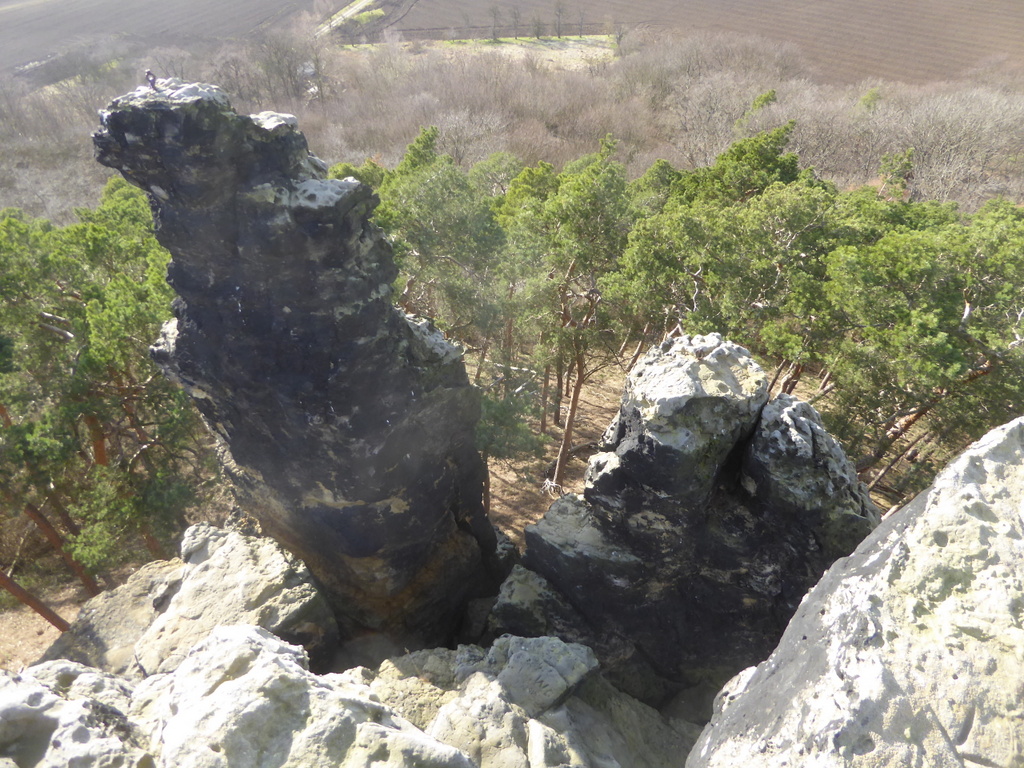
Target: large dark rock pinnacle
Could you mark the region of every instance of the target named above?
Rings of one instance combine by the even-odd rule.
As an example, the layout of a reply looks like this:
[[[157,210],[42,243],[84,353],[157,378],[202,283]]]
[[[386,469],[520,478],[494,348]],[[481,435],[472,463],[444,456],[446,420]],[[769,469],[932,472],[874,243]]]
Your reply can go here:
[[[371,628],[408,644],[443,642],[470,590],[484,584],[495,549],[495,534],[482,509],[483,466],[472,439],[479,412],[478,393],[469,385],[460,352],[426,322],[406,315],[393,305],[391,284],[397,273],[389,245],[368,218],[379,201],[371,189],[353,180],[326,180],[326,165],[310,154],[293,116],[266,112],[251,116],[238,115],[217,87],[160,79],[155,90],[144,87],[115,100],[101,115],[102,129],[93,136],[98,159],[150,194],[159,240],[174,256],[167,277],[180,298],[152,356],[193,398],[219,442],[223,460],[245,506],[272,536],[303,559],[324,587],[347,635]]]
[[[713,335],[675,338],[651,350],[629,374],[618,414],[602,439],[602,451],[590,459],[583,496],[567,495],[556,501],[538,523],[526,529],[523,563],[504,583],[491,620],[495,633],[554,635],[593,646],[608,677],[629,693],[656,704],[686,689],[694,717],[708,717],[709,696],[737,671],[768,657],[804,594],[837,558],[849,554],[871,529],[878,513],[851,465],[812,407],[786,394],[769,401],[767,376],[744,348]]]

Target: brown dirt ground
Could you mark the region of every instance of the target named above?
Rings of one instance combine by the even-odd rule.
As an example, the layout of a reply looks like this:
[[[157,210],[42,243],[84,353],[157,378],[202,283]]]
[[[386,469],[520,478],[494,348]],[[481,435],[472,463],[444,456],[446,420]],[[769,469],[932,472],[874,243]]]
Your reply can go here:
[[[523,530],[542,516],[556,496],[544,490],[545,473],[555,462],[562,434],[561,428],[553,427],[548,430],[552,438],[547,445],[543,458],[523,462],[491,463],[491,517],[496,526],[506,534],[522,550]],[[617,371],[605,371],[600,373],[582,390],[573,437],[573,447],[597,442],[607,427],[618,408],[625,376]],[[579,452],[570,462],[562,489],[566,493],[581,493],[583,489],[583,477],[592,449]],[[568,408],[568,398],[563,403],[563,414]]]
[[[59,631],[36,613],[24,606],[0,614],[0,668],[16,672],[35,661],[60,635]],[[42,594],[44,601],[63,618],[69,622],[73,621],[87,596],[83,588],[76,584],[67,584]]]

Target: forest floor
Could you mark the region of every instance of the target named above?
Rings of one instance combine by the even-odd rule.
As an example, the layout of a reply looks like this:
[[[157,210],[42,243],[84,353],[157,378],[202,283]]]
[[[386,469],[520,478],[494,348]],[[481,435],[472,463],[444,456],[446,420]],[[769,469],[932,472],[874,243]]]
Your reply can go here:
[[[543,457],[511,462],[493,462],[490,468],[492,502],[491,517],[496,526],[522,549],[524,527],[539,520],[555,498],[544,490],[545,474],[556,458],[562,429],[553,428]],[[16,672],[36,661],[61,633],[28,607],[19,606],[0,613],[0,668]],[[598,441],[618,408],[624,377],[618,370],[600,373],[582,392],[573,442],[574,446]],[[74,620],[88,596],[78,582],[66,582],[41,589],[38,596],[68,622]],[[593,450],[579,452],[570,463],[563,488],[567,492],[582,492],[584,472]],[[111,579],[114,584],[123,583],[136,568],[128,567],[118,571]]]
[[[562,433],[560,428],[549,429],[551,438],[546,445],[543,457],[526,461],[498,462],[492,461],[490,468],[492,498],[490,516],[495,525],[522,550],[524,528],[540,519],[557,495],[544,490],[544,483],[548,470],[553,467],[557,455]],[[597,443],[618,409],[625,375],[617,370],[600,372],[582,391],[572,441],[574,447]],[[584,475],[590,456],[597,451],[594,447],[577,452],[568,465],[567,472],[562,484],[562,491],[566,493],[582,493]],[[563,402],[563,415],[568,405],[567,397]]]
[[[19,606],[0,613],[0,668],[16,672],[38,659],[42,654],[61,634],[57,629],[32,610],[24,606]],[[73,621],[88,596],[81,584],[74,582],[56,586],[40,593],[41,599],[68,622]]]

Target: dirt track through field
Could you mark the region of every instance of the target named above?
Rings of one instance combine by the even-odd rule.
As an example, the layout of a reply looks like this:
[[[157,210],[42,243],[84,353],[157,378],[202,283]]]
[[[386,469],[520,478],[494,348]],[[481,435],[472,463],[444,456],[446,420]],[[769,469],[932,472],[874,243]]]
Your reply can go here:
[[[244,36],[260,28],[275,25],[298,13],[312,10],[314,0],[249,0],[231,2],[227,0],[0,0],[0,73],[9,73],[14,67],[42,59],[76,45],[98,43],[113,37],[123,38],[154,46],[168,45],[193,38],[218,39]]]
[[[676,29],[685,32],[728,32],[758,35],[782,43],[794,44],[824,81],[855,83],[869,78],[921,82],[954,78],[972,69],[1002,61],[1024,62],[1024,3],[1019,0],[843,0],[599,0],[561,0],[563,34],[576,35],[581,19],[591,33],[618,25]],[[406,0],[392,28],[410,38],[456,36],[468,27],[486,37],[492,23],[491,5],[469,0]],[[553,34],[555,0],[508,0],[496,4],[507,32],[513,6],[519,8],[519,34],[531,35],[535,18],[544,25],[545,34]]]

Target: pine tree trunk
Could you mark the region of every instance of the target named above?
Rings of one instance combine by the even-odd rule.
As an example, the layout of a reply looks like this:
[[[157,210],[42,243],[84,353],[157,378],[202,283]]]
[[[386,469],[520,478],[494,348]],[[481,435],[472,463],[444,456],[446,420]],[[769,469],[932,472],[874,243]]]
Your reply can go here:
[[[41,511],[32,504],[25,504],[24,510],[26,515],[34,522],[49,542],[58,552],[68,567],[79,579],[90,596],[96,596],[102,591],[93,578],[85,569],[66,549],[63,539]]]
[[[562,440],[559,450],[553,479],[553,483],[558,486],[562,484],[572,448],[572,440],[575,420],[582,388],[585,382],[585,377],[583,376],[584,364],[583,354],[578,354],[576,361],[576,378],[571,394],[568,414],[566,418]]]
[[[0,587],[4,588],[20,602],[30,608],[49,622],[61,632],[66,632],[71,627],[67,622],[35,596],[20,586],[0,568]]]
[[[783,373],[789,365],[789,361],[784,358],[777,367],[769,384],[768,391],[770,395]]]
[[[909,453],[928,432],[923,432],[910,442],[905,449],[896,455],[878,474],[867,486],[868,492],[872,491],[885,476]]]
[[[94,415],[90,414],[83,417],[90,434],[90,438],[93,448],[93,461],[100,466],[108,466],[108,458],[106,448],[105,435],[97,417]]]
[[[71,517],[63,503],[58,499],[55,493],[47,498],[47,503],[56,513],[61,523],[65,528],[69,535],[76,536],[82,532],[80,528]]]
[[[625,353],[627,347],[629,346],[630,336],[626,335],[623,340],[618,349],[616,353],[616,358],[621,358]]]
[[[938,391],[933,398],[921,404],[911,413],[892,420],[889,424],[884,438],[878,442],[872,452],[857,462],[856,469],[859,475],[871,468],[881,460],[892,446],[896,442],[910,431],[916,424],[930,413],[937,405],[961,391],[973,382],[991,373],[995,368],[993,364],[988,364],[973,371],[951,386]]]
[[[792,395],[801,378],[804,370],[804,364],[796,364],[791,371],[783,381],[780,390],[781,393]]]
[[[477,369],[474,378],[474,385],[479,386],[489,350],[490,346],[490,342],[486,340],[481,350],[480,357],[477,364]]]
[[[539,434],[547,434],[547,404],[549,392],[549,386],[551,371],[551,367],[548,363],[544,369],[541,397],[540,410],[540,417]]]
[[[552,415],[555,426],[562,427],[561,410],[560,412],[564,382],[564,368],[562,359],[560,353],[557,358],[555,367],[556,379],[555,395],[552,401]]]
[[[144,522],[140,522],[138,528],[139,532],[148,551],[154,558],[160,560],[167,559],[167,555],[163,547],[153,533],[148,524]]]
[[[502,342],[502,351],[505,358],[510,364],[515,362],[515,357],[513,353],[514,339],[514,318],[510,317],[506,319],[503,331]],[[510,284],[507,295],[507,299],[510,305],[515,293],[514,285]]]
[[[651,329],[651,324],[649,321],[642,330],[641,338],[638,342],[634,351],[626,368],[627,373],[633,369],[640,358],[643,352],[647,337],[647,336]]]
[[[571,388],[576,367],[576,358],[574,357],[569,361],[569,365],[566,370],[564,378],[564,389],[562,395],[563,398],[571,397]]]
[[[108,366],[108,374],[119,390],[119,398],[121,407],[127,418],[130,426],[135,433],[138,440],[142,445],[149,445],[152,441],[145,428],[140,422],[133,403],[133,392],[138,389],[138,384],[130,374],[120,372]]]

